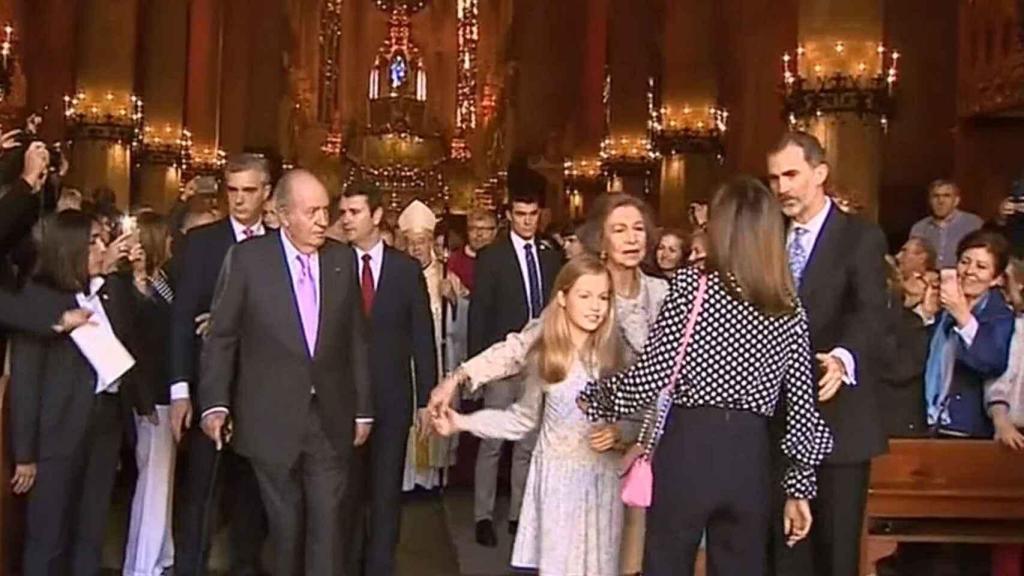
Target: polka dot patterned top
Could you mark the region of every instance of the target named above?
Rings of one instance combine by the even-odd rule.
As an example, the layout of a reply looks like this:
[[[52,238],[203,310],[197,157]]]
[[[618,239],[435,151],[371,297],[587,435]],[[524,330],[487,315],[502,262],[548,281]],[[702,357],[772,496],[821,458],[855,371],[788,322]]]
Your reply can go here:
[[[787,404],[785,430],[781,443],[782,453],[790,460],[782,485],[791,498],[813,498],[816,494],[815,469],[833,449],[832,435],[817,409],[807,315],[801,306],[794,314],[775,317],[766,316],[749,303],[735,297],[725,288],[718,273],[709,273],[705,305],[698,317],[673,398],[675,404],[685,407],[714,407],[731,410],[742,410],[768,417],[773,416],[781,397]],[[650,404],[668,383],[697,287],[700,271],[686,268],[674,278],[667,298],[638,361],[626,370],[602,380],[589,383],[580,397],[588,403],[587,414],[591,420],[616,420]]]

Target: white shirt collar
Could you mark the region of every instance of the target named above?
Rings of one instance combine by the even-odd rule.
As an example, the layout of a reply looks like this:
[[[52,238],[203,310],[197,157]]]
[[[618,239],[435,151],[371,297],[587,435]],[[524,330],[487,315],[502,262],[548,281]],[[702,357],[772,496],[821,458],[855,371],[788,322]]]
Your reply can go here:
[[[533,245],[535,250],[537,249],[537,242],[536,236],[528,240],[523,238],[513,231],[510,231],[510,238],[517,253],[521,253],[526,245]]]
[[[87,293],[82,293],[83,298],[92,298],[96,296],[101,288],[105,283],[105,278],[102,276],[97,276],[91,278],[89,282],[89,289]]]
[[[369,254],[371,258],[371,262],[381,262],[382,260],[384,248],[384,244],[382,240],[378,239],[377,243],[366,252],[354,244],[352,245],[361,264],[364,255]]]
[[[791,229],[797,227],[806,229],[810,234],[811,237],[816,238],[819,234],[826,220],[832,206],[832,201],[827,197],[826,197],[824,206],[820,209],[818,213],[814,216],[805,224],[799,224],[794,221],[792,222]]]
[[[228,217],[233,230],[236,241],[240,242],[247,239],[244,232],[247,228],[252,231],[253,236],[262,236],[265,232],[264,226],[261,220],[252,226],[248,227],[244,225],[231,216]]]
[[[289,267],[296,263],[297,257],[299,255],[304,255],[292,242],[285,231],[281,230],[279,234],[285,253],[285,254]],[[314,263],[318,261],[318,251],[315,251],[308,255],[311,263]]]

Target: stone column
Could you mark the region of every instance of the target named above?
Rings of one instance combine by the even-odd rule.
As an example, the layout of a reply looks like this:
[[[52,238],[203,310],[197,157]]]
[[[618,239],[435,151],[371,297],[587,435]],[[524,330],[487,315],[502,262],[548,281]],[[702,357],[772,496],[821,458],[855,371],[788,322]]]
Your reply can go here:
[[[581,61],[577,105],[573,112],[571,128],[571,157],[566,160],[563,169],[563,200],[567,220],[579,219],[583,217],[594,198],[605,190],[604,180],[601,175],[599,154],[602,140],[606,132],[606,111],[604,103],[604,90],[608,61],[608,44],[610,0],[590,0],[585,3]]]
[[[191,134],[193,157],[204,162],[211,160],[210,153],[215,154],[220,146],[220,103],[223,7],[219,0],[191,0],[188,15],[187,74],[185,97],[184,124]]]
[[[601,152],[605,160],[605,171],[609,178],[608,189],[640,195],[650,202],[656,203],[656,163],[646,161],[650,145],[648,133],[650,81],[656,74],[654,54],[656,50],[656,2],[652,0],[610,0],[608,44],[608,74],[610,80],[608,110],[608,141]]]
[[[718,48],[717,35],[709,23],[714,21],[715,13],[714,3],[698,0],[675,0],[666,3],[662,32],[661,115],[663,134],[680,146],[663,145],[659,147],[663,157],[660,172],[659,223],[670,226],[681,226],[687,222],[687,207],[691,201],[707,200],[721,173],[719,157],[720,151],[712,145],[718,140],[714,133],[716,122],[715,113],[708,111],[718,107],[719,93],[717,78]],[[696,135],[688,145],[680,132],[682,128],[695,131]],[[694,149],[697,144],[713,144],[703,149]]]
[[[820,75],[829,75],[837,71],[854,76],[881,73],[888,66],[876,50],[883,41],[883,0],[801,0],[798,23],[799,41],[804,50],[798,65],[803,76],[812,79]],[[846,112],[825,114],[808,122],[807,129],[819,138],[827,151],[827,158],[831,168],[830,185],[835,194],[846,197],[861,205],[864,216],[875,219],[878,212],[878,192],[881,181],[882,157],[882,125],[879,117],[870,115],[862,117]]]
[[[84,96],[78,108],[86,112],[86,122],[93,126],[97,115],[122,120],[133,112],[131,99],[135,86],[138,0],[80,0],[78,4],[76,46],[76,85],[78,93]],[[104,186],[114,189],[119,207],[128,208],[130,201],[132,149],[130,140],[112,138],[109,131],[79,130],[70,154],[71,170],[66,179],[69,185],[80,188],[85,192]]]
[[[170,207],[178,193],[181,182],[181,172],[177,152],[183,129],[188,43],[188,7],[186,2],[146,2],[141,17],[143,29],[141,52],[142,62],[140,92],[146,107],[146,132],[137,172],[138,202],[162,211]]]

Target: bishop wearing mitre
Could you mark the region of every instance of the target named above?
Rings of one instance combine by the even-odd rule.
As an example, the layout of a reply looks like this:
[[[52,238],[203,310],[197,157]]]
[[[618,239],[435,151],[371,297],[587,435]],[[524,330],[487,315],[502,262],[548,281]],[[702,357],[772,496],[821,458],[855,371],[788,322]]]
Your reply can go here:
[[[445,275],[445,265],[435,252],[434,235],[437,219],[432,210],[420,200],[414,200],[403,210],[398,219],[398,228],[405,241],[406,251],[421,264],[429,295],[431,312],[433,317],[438,366],[443,366],[441,344],[445,337],[442,324],[443,311],[442,283]],[[444,469],[454,464],[457,438],[441,438],[433,434],[427,439],[420,439],[415,431],[410,430],[403,483],[403,490],[411,490],[418,485],[429,489],[445,483]]]

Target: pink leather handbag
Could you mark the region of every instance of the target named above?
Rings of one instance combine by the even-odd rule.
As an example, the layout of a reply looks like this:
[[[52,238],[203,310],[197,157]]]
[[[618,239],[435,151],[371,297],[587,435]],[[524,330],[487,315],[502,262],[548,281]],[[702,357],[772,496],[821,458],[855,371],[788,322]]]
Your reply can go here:
[[[649,412],[644,424],[648,439],[647,443],[639,442],[627,451],[623,459],[625,472],[622,479],[620,495],[623,502],[628,506],[645,508],[651,506],[654,476],[651,461],[654,451],[662,433],[673,402],[672,397],[679,375],[686,351],[690,342],[696,321],[706,299],[707,279],[703,273],[699,280],[699,285],[676,358],[672,374],[667,386],[660,391],[655,407]],[[641,439],[646,435],[642,430]]]

